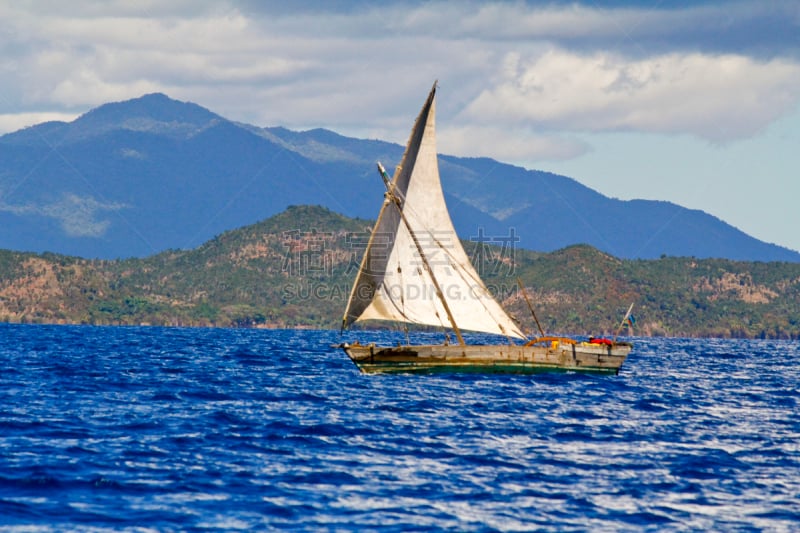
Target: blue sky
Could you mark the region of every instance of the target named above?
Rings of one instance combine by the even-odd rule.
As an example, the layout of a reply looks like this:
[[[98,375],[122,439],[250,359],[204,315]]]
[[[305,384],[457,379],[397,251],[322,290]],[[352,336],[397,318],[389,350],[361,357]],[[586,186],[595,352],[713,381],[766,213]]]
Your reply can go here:
[[[800,251],[800,1],[752,1],[485,2],[443,1],[375,3],[357,0],[281,2],[115,1],[102,3],[77,0],[69,3],[39,2],[0,6],[0,134],[50,119],[70,120],[97,105],[157,91],[200,104],[231,119],[264,126],[284,126],[294,129],[325,127],[346,135],[405,143],[414,116],[433,81],[439,79],[438,134],[440,152],[462,156],[487,156],[523,166],[567,175],[611,197],[667,200],[711,213],[758,238]]]

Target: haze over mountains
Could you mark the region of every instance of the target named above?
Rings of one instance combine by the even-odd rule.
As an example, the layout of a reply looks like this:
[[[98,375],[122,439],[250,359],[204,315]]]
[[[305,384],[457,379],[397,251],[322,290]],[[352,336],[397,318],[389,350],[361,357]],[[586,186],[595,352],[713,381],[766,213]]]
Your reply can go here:
[[[399,161],[404,147],[383,141],[351,139],[323,129],[296,132],[281,128],[263,128],[232,122],[196,104],[175,101],[162,94],[150,94],[133,100],[103,105],[69,123],[48,122],[0,137],[0,248],[36,252],[49,251],[90,258],[142,257],[167,249],[194,247],[225,231],[259,221],[297,204],[319,204],[351,217],[376,218],[384,188],[374,166],[379,159],[390,170]],[[517,238],[516,246],[546,252],[583,242],[621,258],[654,258],[662,255],[729,258],[743,260],[800,262],[800,253],[758,240],[708,214],[666,202],[642,200],[625,201],[609,198],[567,177],[516,167],[485,158],[461,158],[442,155],[440,169],[450,212],[461,238],[502,244]],[[409,129],[416,113],[410,110]]]

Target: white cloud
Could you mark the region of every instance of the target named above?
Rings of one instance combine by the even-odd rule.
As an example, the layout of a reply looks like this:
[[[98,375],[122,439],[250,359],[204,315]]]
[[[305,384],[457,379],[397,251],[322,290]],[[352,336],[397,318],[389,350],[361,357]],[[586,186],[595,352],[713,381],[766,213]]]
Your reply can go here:
[[[23,128],[50,121],[62,121],[67,122],[76,118],[78,114],[72,113],[46,112],[33,112],[31,113],[5,114],[0,114],[0,134],[19,130]]]
[[[519,127],[504,128],[496,125],[467,125],[469,126],[453,127],[443,126],[438,128],[437,141],[439,152],[447,154],[469,155],[473,157],[488,156],[502,161],[553,160],[571,159],[588,151],[589,147],[582,141],[555,135],[549,136],[538,134],[527,129]]]
[[[408,132],[407,120],[429,84],[438,77],[443,88],[440,115],[458,140],[445,144],[468,156],[481,139],[506,138],[492,155],[498,157],[561,158],[582,152],[586,147],[548,130],[597,131],[625,129],[668,133],[687,132],[720,142],[750,136],[797,104],[799,64],[788,58],[761,61],[742,55],[683,51],[681,39],[702,34],[701,28],[738,28],[750,18],[783,16],[791,28],[792,13],[800,15],[790,2],[778,2],[769,10],[745,2],[678,9],[604,8],[575,4],[482,3],[439,1],[410,4],[362,5],[357,9],[296,10],[248,3],[148,3],[142,4],[77,2],[69,7],[0,7],[0,18],[9,21],[0,50],[0,73],[7,82],[0,108],[8,116],[42,111],[81,112],[97,105],[159,91],[179,99],[194,101],[234,120],[294,128],[327,127],[345,134],[379,132],[390,140],[403,142]],[[654,38],[677,45],[676,51],[654,54],[642,45]],[[609,52],[608,42],[626,53]],[[602,53],[591,47],[604,42]]]
[[[762,62],[738,55],[711,56],[700,54],[671,54],[633,61],[621,56],[601,52],[585,55],[554,49],[536,57],[524,58],[517,54],[510,54],[492,87],[482,92],[464,111],[468,119],[489,119],[495,123],[536,124],[546,128],[573,131],[593,131],[632,130],[663,133],[689,133],[712,141],[723,142],[752,136],[778,117],[791,111],[800,101],[800,64],[780,59]]]
[[[48,96],[50,100],[71,107],[91,107],[98,100],[103,102],[118,101],[137,97],[146,94],[163,90],[161,85],[147,80],[136,80],[130,83],[108,81],[100,77],[97,72],[89,69],[79,69],[72,73],[66,78],[60,81],[49,91]]]

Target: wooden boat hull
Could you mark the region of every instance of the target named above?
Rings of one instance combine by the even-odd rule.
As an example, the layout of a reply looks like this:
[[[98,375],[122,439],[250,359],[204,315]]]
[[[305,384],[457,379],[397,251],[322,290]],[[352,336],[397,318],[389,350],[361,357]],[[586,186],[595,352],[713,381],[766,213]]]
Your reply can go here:
[[[616,374],[633,347],[627,343],[619,343],[612,345],[552,343],[544,346],[504,345],[412,345],[385,347],[345,343],[340,346],[363,373],[396,373],[419,372],[424,373],[449,372],[506,373],[529,373],[563,371]]]

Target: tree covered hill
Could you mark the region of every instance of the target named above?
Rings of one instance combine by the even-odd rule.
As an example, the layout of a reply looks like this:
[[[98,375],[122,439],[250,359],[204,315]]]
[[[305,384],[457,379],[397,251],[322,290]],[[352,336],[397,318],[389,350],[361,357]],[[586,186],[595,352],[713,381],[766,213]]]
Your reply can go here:
[[[169,250],[143,259],[91,260],[49,253],[41,254],[0,251],[0,321],[36,323],[129,324],[247,327],[305,327],[338,328],[353,280],[369,235],[371,221],[345,217],[320,206],[294,206],[262,222],[224,233],[193,250]],[[622,260],[586,245],[571,246],[547,254],[515,248],[513,239],[494,236],[463,243],[488,287],[531,334],[536,330],[516,279],[521,278],[543,327],[548,333],[613,334],[628,304],[635,303],[636,335],[800,338],[800,263],[772,263],[669,257],[651,260]]]

